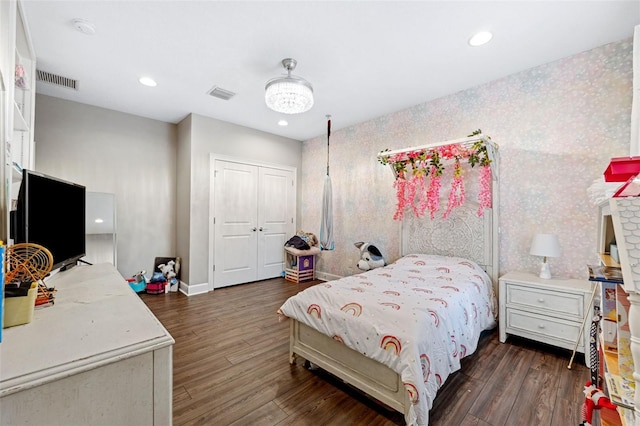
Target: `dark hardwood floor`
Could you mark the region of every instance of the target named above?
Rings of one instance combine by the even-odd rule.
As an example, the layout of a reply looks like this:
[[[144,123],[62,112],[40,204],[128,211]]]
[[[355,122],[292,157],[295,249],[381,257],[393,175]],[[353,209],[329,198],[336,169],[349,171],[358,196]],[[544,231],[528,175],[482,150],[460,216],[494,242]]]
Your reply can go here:
[[[287,298],[312,284],[295,284],[279,278],[265,281],[218,289],[211,293],[188,297],[180,293],[157,295],[140,294],[142,298],[175,339],[173,354],[173,419],[175,425],[403,425],[404,421],[402,414],[388,409],[320,370],[309,370],[300,365],[289,366],[288,321],[278,321],[277,310]],[[590,375],[581,355],[577,356],[570,371],[567,367],[571,352],[515,338],[501,345],[496,329],[483,336],[477,352],[463,360],[463,368],[449,377],[439,394],[430,413],[430,425],[508,425],[565,426],[579,424],[584,385]]]

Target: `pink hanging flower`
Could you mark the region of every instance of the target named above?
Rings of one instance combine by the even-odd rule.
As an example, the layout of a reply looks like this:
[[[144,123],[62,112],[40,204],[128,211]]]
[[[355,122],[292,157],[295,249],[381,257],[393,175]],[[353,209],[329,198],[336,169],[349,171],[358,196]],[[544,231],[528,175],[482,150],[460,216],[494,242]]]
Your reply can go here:
[[[483,165],[480,169],[480,180],[479,178],[480,189],[478,197],[479,205],[477,213],[478,217],[482,217],[484,212],[484,208],[491,208],[492,204],[491,183],[492,176],[491,172],[491,168],[489,164]]]
[[[439,210],[440,196],[441,178],[440,174],[435,166],[431,169],[431,178],[429,186],[427,193],[427,208],[430,212],[431,219],[434,219],[435,215],[435,212]]]
[[[454,167],[454,177],[452,181],[451,188],[448,201],[447,208],[443,215],[443,218],[447,218],[453,209],[460,206],[464,203],[466,198],[463,179],[463,170],[458,158],[456,160]]]
[[[419,218],[423,216],[426,209],[427,202],[426,201],[427,196],[425,187],[426,173],[419,173],[414,175],[413,179],[414,188],[413,193],[414,191],[413,211],[415,216]]]

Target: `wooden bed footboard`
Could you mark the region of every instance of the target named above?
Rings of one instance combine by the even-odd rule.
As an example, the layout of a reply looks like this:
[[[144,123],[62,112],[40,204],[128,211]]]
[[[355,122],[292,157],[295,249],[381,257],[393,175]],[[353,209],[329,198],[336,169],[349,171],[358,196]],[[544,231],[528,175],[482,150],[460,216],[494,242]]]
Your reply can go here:
[[[400,375],[383,364],[369,358],[339,342],[290,317],[290,363],[295,364],[298,356],[314,364],[360,390],[379,401],[404,414],[406,419],[411,404]]]

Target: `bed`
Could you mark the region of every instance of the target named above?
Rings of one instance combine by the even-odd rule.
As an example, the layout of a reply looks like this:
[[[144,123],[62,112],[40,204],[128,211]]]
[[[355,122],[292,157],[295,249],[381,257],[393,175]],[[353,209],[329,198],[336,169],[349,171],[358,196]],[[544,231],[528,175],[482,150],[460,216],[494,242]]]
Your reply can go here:
[[[278,312],[281,317],[290,319],[290,362],[295,363],[299,357],[316,365],[392,408],[403,413],[407,425],[428,425],[429,412],[438,391],[449,375],[460,368],[460,359],[471,354],[476,350],[481,332],[495,327],[497,323],[497,284],[498,270],[497,239],[497,210],[486,208],[483,216],[477,216],[478,204],[469,201],[454,210],[447,218],[423,219],[408,216],[403,220],[401,230],[401,258],[389,265],[311,287],[286,300]],[[493,184],[493,204],[497,205],[497,185]]]

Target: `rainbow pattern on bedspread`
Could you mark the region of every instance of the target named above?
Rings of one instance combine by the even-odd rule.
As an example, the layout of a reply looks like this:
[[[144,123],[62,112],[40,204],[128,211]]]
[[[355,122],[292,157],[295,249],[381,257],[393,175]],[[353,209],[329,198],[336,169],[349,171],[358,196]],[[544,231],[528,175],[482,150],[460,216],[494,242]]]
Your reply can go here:
[[[432,255],[410,254],[387,266],[311,287],[288,299],[279,309],[282,313],[303,323],[363,354],[389,367],[401,376],[412,403],[407,424],[428,425],[428,413],[438,390],[450,374],[460,369],[460,359],[476,351],[481,331],[496,326],[496,301],[491,280],[481,267],[474,262],[463,258]]]

